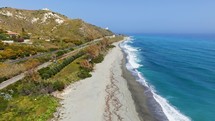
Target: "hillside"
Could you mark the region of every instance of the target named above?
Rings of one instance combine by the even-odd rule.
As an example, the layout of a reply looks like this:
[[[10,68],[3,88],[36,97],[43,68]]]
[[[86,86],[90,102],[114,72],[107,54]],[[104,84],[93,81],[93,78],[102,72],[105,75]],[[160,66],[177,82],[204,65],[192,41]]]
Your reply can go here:
[[[46,9],[44,10],[29,10],[17,9],[5,7],[6,8],[0,8],[0,29],[13,31],[19,33],[20,33],[24,30],[25,32],[30,34],[32,39],[35,39],[46,40],[46,39],[64,42],[67,43],[77,43],[77,41],[82,43],[92,40],[96,38],[100,38],[104,36],[110,35],[114,34],[108,30],[103,29],[85,22],[80,19],[71,19],[65,16],[60,14]]]
[[[9,8],[1,8],[0,11],[0,121],[29,120],[36,120],[45,121],[50,120],[55,116],[57,109],[60,105],[59,98],[55,94],[65,89],[69,85],[78,81],[92,76],[91,72],[94,70],[94,66],[98,63],[101,63],[104,59],[105,55],[107,55],[109,50],[115,47],[113,43],[121,40],[125,37],[113,35],[111,31],[103,29],[94,25],[89,24],[79,19],[71,19],[63,15],[47,10],[24,10]],[[109,59],[113,61],[112,58]]]

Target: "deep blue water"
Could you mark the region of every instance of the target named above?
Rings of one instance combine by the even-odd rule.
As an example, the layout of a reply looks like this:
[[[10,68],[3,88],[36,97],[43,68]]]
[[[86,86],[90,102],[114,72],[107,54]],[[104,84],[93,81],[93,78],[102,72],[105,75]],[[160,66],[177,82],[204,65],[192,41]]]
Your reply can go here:
[[[194,121],[215,121],[215,36],[211,35],[169,35],[155,34],[147,35],[141,34],[143,35],[134,35],[130,41],[124,44],[136,50],[128,49],[133,55],[133,59],[138,65],[133,64],[136,69],[140,72],[145,79],[148,84],[153,87],[154,91],[159,95],[168,101],[169,104],[186,117],[188,117]]]

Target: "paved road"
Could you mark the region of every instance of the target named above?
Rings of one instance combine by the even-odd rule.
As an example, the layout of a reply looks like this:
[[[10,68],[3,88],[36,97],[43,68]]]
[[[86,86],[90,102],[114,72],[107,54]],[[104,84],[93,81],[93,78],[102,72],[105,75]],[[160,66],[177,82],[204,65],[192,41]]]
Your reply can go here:
[[[50,54],[54,54],[58,52],[58,51],[62,51],[60,50],[55,50],[55,51],[43,53],[38,54],[31,56],[26,57],[14,60],[10,60],[6,62],[8,63],[12,63],[10,64],[15,63],[16,63],[30,59],[40,57],[46,56]],[[80,48],[85,46],[89,44],[91,44],[98,41],[102,40],[103,38],[98,38],[100,39],[96,39],[92,41],[86,43],[79,46],[75,46],[69,47],[65,49],[62,50],[70,50],[72,48]],[[113,36],[106,36],[105,38],[113,38]]]
[[[0,90],[10,85],[11,84],[12,84],[24,78],[27,72],[28,71],[24,72],[16,76],[12,77],[12,78],[5,81],[1,83],[0,84]],[[76,47],[78,48],[76,49],[75,50],[65,54],[60,58],[63,59],[71,55],[72,54],[73,54],[81,50],[82,49],[83,49],[89,46],[90,45],[97,43],[97,42],[102,40],[102,38],[98,39],[95,39],[95,40],[84,44]],[[50,66],[48,65],[52,64],[52,62],[46,62],[38,66],[35,70],[38,70],[45,67]],[[110,38],[110,36],[106,36],[106,38]]]
[[[9,85],[14,83],[24,78],[27,72],[28,71],[24,72],[16,76],[15,76],[12,78],[5,81],[0,84],[0,90],[8,86]],[[51,63],[52,62],[45,62],[47,63],[43,63],[43,64],[38,66],[35,70],[38,70],[45,67],[49,66]]]

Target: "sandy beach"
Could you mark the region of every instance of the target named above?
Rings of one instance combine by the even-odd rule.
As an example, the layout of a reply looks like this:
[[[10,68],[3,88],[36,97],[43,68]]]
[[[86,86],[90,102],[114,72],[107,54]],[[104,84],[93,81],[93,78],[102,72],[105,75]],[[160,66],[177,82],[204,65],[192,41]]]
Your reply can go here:
[[[62,107],[59,108],[57,114],[57,120],[66,121],[125,121],[139,121],[138,113],[136,112],[135,105],[130,92],[127,85],[127,81],[122,77],[122,71],[121,67],[123,56],[123,54],[119,46],[118,46],[120,42],[114,43],[116,47],[109,51],[102,63],[96,65],[93,73],[92,71],[92,77],[82,80],[71,85],[67,87],[61,95],[62,101],[61,100]]]

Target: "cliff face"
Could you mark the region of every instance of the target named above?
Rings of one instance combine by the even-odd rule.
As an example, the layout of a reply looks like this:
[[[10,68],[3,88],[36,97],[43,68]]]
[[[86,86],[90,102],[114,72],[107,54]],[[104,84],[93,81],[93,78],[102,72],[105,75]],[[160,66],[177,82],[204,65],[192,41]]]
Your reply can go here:
[[[26,10],[10,8],[0,8],[0,29],[13,31],[19,33],[21,33],[24,29],[25,31],[26,32],[31,33],[33,38],[37,38],[52,39],[59,40],[74,41],[79,40],[83,42],[85,41],[89,41],[93,39],[98,38],[105,36],[111,35],[113,34],[112,32],[90,24],[85,22],[80,19],[71,19],[65,16],[60,14],[46,9],[44,10]]]

